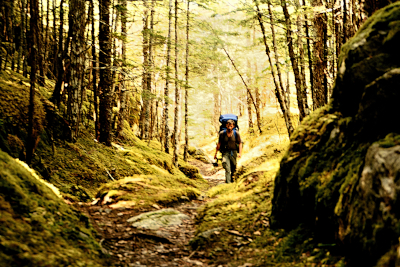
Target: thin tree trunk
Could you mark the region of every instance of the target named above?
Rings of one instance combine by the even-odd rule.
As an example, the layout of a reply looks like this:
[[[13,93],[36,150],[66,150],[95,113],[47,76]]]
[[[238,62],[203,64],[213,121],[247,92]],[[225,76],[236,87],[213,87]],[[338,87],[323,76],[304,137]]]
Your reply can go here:
[[[127,17],[127,0],[120,0],[122,5],[121,10],[121,24],[122,46],[122,67],[122,73],[121,77],[122,79],[122,83],[121,81],[122,88],[120,91],[120,107],[119,114],[118,118],[119,118],[117,133],[117,137],[119,138],[123,138],[123,134],[124,126],[123,124],[126,119],[126,102],[127,92],[125,84],[125,77],[126,55],[126,37],[127,33],[126,29]]]
[[[169,102],[169,92],[170,70],[170,64],[171,42],[171,35],[172,13],[172,0],[169,0],[169,4],[168,25],[168,29],[167,46],[167,50],[166,71],[166,84],[164,94],[164,99],[165,103],[164,108],[164,124],[165,128],[164,132],[165,140],[164,148],[166,153],[169,153],[169,122],[168,124],[169,118],[169,106],[168,108]]]
[[[50,4],[50,0],[47,0],[46,17],[46,26],[44,42],[44,59],[43,57],[44,63],[44,79],[47,75],[48,61],[48,55],[49,37],[49,25],[50,21],[49,20]]]
[[[96,50],[95,43],[96,45],[95,30],[94,5],[93,0],[90,1],[91,9],[91,13],[90,13],[92,25],[91,31],[92,45],[92,67],[93,65],[92,71],[93,81],[92,79],[93,92],[94,112],[95,122],[94,120],[95,126],[95,138],[99,141],[100,133],[99,110],[99,105],[98,101],[99,95],[99,89],[97,85],[97,59]]]
[[[304,84],[300,76],[299,68],[297,59],[294,52],[293,46],[293,42],[290,16],[286,4],[285,0],[281,0],[281,4],[285,18],[287,44],[290,58],[295,79],[296,90],[299,110],[300,116],[300,121],[309,114],[309,112],[306,93],[303,87]]]
[[[28,42],[30,54],[30,63],[31,67],[30,82],[30,97],[29,102],[28,125],[28,131],[26,147],[26,161],[29,166],[32,162],[34,146],[36,139],[36,135],[34,127],[35,97],[35,89],[37,66],[37,62],[36,60],[39,48],[38,41],[39,35],[38,22],[39,18],[38,13],[39,8],[38,5],[38,0],[30,0],[30,23],[29,42]]]
[[[310,83],[312,98],[314,101],[314,93],[315,89],[314,88],[314,84],[313,80],[314,80],[313,66],[313,62],[311,53],[310,36],[309,32],[308,17],[306,12],[304,15],[305,21],[304,25],[305,29],[306,39],[307,46],[308,64],[309,71]],[[305,6],[305,1],[300,0],[303,7]]]
[[[58,73],[57,80],[54,91],[53,92],[52,98],[53,102],[58,108],[60,107],[61,97],[61,92],[63,84],[64,71],[63,56],[64,52],[63,45],[63,31],[64,15],[64,11],[63,6],[64,0],[61,0],[60,7],[60,17],[59,36],[59,40],[57,58],[57,64],[56,64],[58,68],[57,73]]]
[[[278,72],[279,84],[276,79],[276,73],[275,75],[274,65],[272,62],[272,60],[269,47],[267,43],[265,28],[262,20],[262,16],[259,8],[258,1],[254,0],[256,6],[257,12],[257,17],[261,30],[263,36],[263,40],[265,47],[266,54],[268,58],[270,64],[271,70],[271,74],[272,74],[275,87],[275,95],[280,105],[281,110],[284,116],[287,130],[290,137],[294,130],[291,120],[290,115],[290,111],[286,103],[286,98],[283,92],[283,84],[280,70],[278,54],[276,50],[276,46],[275,33],[273,25],[274,23],[270,6],[270,4],[268,1],[268,8],[270,16],[271,26],[273,41],[274,51],[276,60],[276,64]]]
[[[53,55],[52,62],[53,62],[51,70],[53,74],[54,77],[57,77],[58,74],[56,72],[57,56],[58,50],[57,42],[56,19],[56,0],[54,0],[52,1],[53,5]]]
[[[153,55],[153,51],[154,27],[154,12],[155,0],[151,0],[150,21],[150,27],[148,35],[149,37],[149,46],[148,65],[149,67],[147,81],[147,88],[149,88],[149,92],[151,96],[151,97],[148,102],[150,106],[149,109],[150,117],[150,121],[148,129],[149,135],[149,142],[153,139],[154,119],[154,102],[152,84],[154,69]],[[156,87],[154,87],[155,89],[156,91]]]
[[[277,46],[275,34],[274,23],[275,25],[274,19],[271,8],[271,4],[269,0],[268,2],[268,11],[269,13],[271,30],[273,43],[273,48],[275,57],[277,72],[278,77],[279,81],[280,91],[283,92],[283,83],[282,78],[281,69],[279,61],[279,55],[277,50]],[[258,13],[258,19],[261,27],[262,24],[263,25],[262,20],[262,18],[259,9],[258,3],[256,1]],[[262,31],[264,39],[265,37],[265,31],[264,26],[262,26]],[[271,66],[271,70],[273,68],[272,64]],[[266,39],[264,41],[266,44]],[[275,76],[275,74],[272,75]]]
[[[43,13],[43,0],[41,0],[41,13],[39,16],[39,20],[38,25],[39,33],[38,44],[40,47],[40,49],[38,49],[38,53],[37,57],[39,70],[40,75],[39,75],[37,80],[39,85],[42,86],[46,85],[45,84],[44,72],[43,65],[43,48],[44,50],[43,43],[43,31],[44,33],[43,26],[43,19],[42,21]]]
[[[296,22],[297,30],[297,43],[299,56],[300,74],[300,78],[303,84],[302,85],[303,90],[305,98],[305,102],[307,103],[307,97],[306,93],[307,91],[307,87],[305,71],[305,68],[304,57],[305,59],[302,36],[303,38],[302,21],[302,13],[300,9],[300,5],[299,0],[296,0],[295,3],[297,14]]]
[[[111,88],[112,84],[110,69],[111,65],[111,49],[110,20],[110,13],[109,9],[110,5],[110,0],[100,0],[100,24],[99,41],[100,51],[99,55],[100,67],[100,119],[100,136],[99,141],[106,144],[106,145],[111,146],[111,130],[112,108],[112,92]]]
[[[11,70],[14,71],[15,67],[15,36],[14,31],[15,25],[14,6],[15,5],[14,0],[11,0],[10,3],[10,18],[11,24],[10,35],[11,53]]]
[[[186,18],[187,18],[186,25],[186,47],[185,68],[185,136],[184,157],[184,161],[187,162],[188,160],[189,137],[188,134],[188,101],[189,79],[189,32],[190,28],[189,24],[190,20],[190,1],[187,1],[187,11]]]
[[[21,0],[21,9],[20,7],[21,12],[20,21],[21,19],[20,28],[20,43],[18,55],[17,67],[17,71],[18,73],[20,72],[21,62],[21,56],[23,61],[24,60],[25,54],[24,43],[26,42],[25,39],[25,16],[25,4],[24,0]]]
[[[248,115],[249,133],[252,134],[254,133],[254,127],[252,119],[251,96],[250,92],[248,90],[247,93],[247,103]]]
[[[179,79],[178,74],[179,63],[178,60],[179,60],[178,55],[179,50],[178,49],[178,0],[175,0],[175,55],[175,103],[174,136],[174,144],[173,165],[178,168],[179,140],[179,133],[180,129],[179,129],[180,107],[180,91],[178,79]]]
[[[28,62],[30,55],[26,53],[29,49],[28,48],[27,39],[26,34],[27,36],[28,20],[28,10],[29,2],[31,1],[27,1],[25,6],[23,7],[25,8],[24,15],[25,26],[26,26],[24,30],[25,35],[24,40],[24,44],[23,42],[24,48],[23,46],[24,51],[23,72],[23,76],[26,78],[28,75]],[[0,63],[0,67],[1,69],[1,65]]]
[[[142,106],[140,120],[140,138],[145,139],[148,135],[148,128],[149,108],[150,88],[148,88],[149,63],[149,28],[148,30],[149,24],[149,15],[148,13],[149,9],[148,4],[148,0],[144,0],[143,3],[145,8],[143,18],[143,28],[142,32],[143,40],[143,63],[142,86]]]

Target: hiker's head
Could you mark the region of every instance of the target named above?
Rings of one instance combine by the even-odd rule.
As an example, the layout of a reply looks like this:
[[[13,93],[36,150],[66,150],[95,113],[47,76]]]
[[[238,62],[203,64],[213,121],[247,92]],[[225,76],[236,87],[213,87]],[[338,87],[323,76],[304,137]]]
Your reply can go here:
[[[228,130],[228,131],[232,131],[234,127],[235,123],[233,120],[228,120],[226,124],[226,126]]]

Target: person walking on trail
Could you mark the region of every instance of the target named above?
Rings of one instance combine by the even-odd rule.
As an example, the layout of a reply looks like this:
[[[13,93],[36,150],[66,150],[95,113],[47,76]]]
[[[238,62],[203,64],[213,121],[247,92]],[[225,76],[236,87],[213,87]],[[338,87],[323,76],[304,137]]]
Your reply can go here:
[[[221,150],[222,158],[222,165],[225,170],[226,183],[233,183],[233,175],[236,169],[237,161],[237,157],[241,158],[242,148],[242,141],[240,135],[237,131],[233,130],[235,126],[235,122],[232,120],[228,120],[226,124],[226,130],[221,131],[219,134],[219,138],[214,159],[217,159],[217,152]]]

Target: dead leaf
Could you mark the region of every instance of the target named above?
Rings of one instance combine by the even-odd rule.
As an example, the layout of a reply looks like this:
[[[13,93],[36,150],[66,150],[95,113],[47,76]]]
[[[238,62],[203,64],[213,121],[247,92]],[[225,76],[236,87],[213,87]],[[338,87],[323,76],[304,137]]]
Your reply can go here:
[[[129,208],[135,205],[136,203],[133,201],[120,201],[114,204],[109,205],[110,208],[114,209],[123,208],[121,207],[128,208]]]
[[[239,232],[240,231],[232,230],[225,229],[225,231],[231,234],[239,236],[243,236],[244,235]]]
[[[152,206],[157,209],[160,209],[160,206],[156,204],[153,204]]]
[[[252,234],[259,236],[261,236],[261,232],[260,231],[256,231]]]
[[[218,231],[214,231],[214,234],[219,235],[221,233]]]

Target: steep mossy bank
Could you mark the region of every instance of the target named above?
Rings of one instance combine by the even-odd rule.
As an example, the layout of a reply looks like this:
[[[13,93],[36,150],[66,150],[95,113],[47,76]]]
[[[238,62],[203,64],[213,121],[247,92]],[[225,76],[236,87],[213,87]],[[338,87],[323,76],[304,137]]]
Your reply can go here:
[[[63,105],[58,111],[48,99],[51,95],[55,84],[49,79],[45,86],[36,91],[36,115],[35,125],[37,141],[32,166],[41,177],[55,185],[60,191],[63,197],[71,201],[89,202],[93,200],[101,187],[107,183],[127,177],[146,175],[152,175],[161,180],[163,176],[170,183],[165,186],[174,184],[179,190],[175,192],[176,197],[169,202],[177,201],[182,196],[196,196],[200,193],[197,189],[206,186],[206,182],[200,176],[197,169],[180,160],[178,169],[172,166],[172,156],[162,152],[160,144],[154,141],[148,142],[142,141],[135,136],[126,121],[123,136],[123,141],[117,140],[110,148],[96,141],[92,134],[93,126],[85,119],[78,140],[74,143],[68,141],[69,125],[60,114],[64,109]],[[21,75],[10,70],[0,71],[0,148],[13,157],[23,159],[25,158],[25,149],[26,131],[29,97],[29,80]],[[83,112],[87,112],[90,104],[85,101],[82,106]],[[134,194],[141,195],[137,188]],[[158,202],[155,198],[152,203]],[[107,186],[101,190],[107,190]]]
[[[400,125],[392,119],[396,113],[400,97],[398,86],[400,79],[400,54],[397,47],[399,38],[400,4],[395,3],[377,12],[365,23],[360,31],[343,47],[331,103],[305,119],[292,136],[289,149],[281,161],[279,171],[276,177],[271,220],[274,227],[278,228],[293,229],[302,224],[311,229],[320,242],[333,243],[341,247],[350,265],[361,266],[393,266],[398,263],[399,256],[396,251],[399,245],[400,225],[399,200],[397,196],[400,190],[398,145]]]
[[[39,180],[28,175],[14,158],[25,159],[26,122],[29,98],[29,79],[8,69],[0,72],[0,146],[1,152],[0,231],[0,262],[6,266],[109,266],[113,263],[104,262],[102,251],[94,237],[100,240],[89,223],[89,218],[65,203],[95,201],[100,205],[104,204],[113,209],[121,208],[142,209],[156,204],[166,206],[173,205],[178,202],[184,202],[199,196],[202,189],[208,187],[207,182],[202,178],[197,169],[180,159],[178,169],[172,165],[172,155],[160,151],[161,145],[156,141],[147,142],[137,139],[126,121],[122,140],[115,139],[110,148],[100,143],[92,135],[93,127],[85,117],[77,142],[68,142],[68,125],[61,114],[65,107],[59,110],[49,101],[54,85],[49,79],[45,86],[36,91],[35,152],[31,167],[36,171],[35,176],[56,187],[57,197]],[[89,104],[84,101],[82,109],[87,111]]]
[[[21,162],[12,158],[0,150],[0,261],[2,266],[103,266],[107,265],[100,246],[95,239],[96,234],[87,217],[65,203],[55,188],[50,187],[36,175],[34,171]]]

